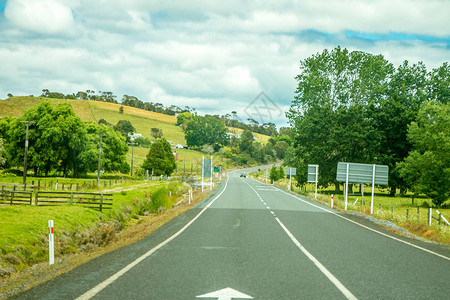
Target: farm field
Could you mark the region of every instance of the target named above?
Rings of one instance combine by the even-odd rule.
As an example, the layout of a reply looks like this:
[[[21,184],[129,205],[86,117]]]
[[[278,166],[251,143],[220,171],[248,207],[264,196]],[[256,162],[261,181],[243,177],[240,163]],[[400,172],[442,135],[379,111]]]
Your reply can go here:
[[[17,117],[22,116],[25,111],[45,101],[49,101],[54,107],[60,103],[70,103],[72,106],[76,114],[80,117],[82,121],[95,121],[95,119],[91,112],[88,102],[83,100],[61,99],[52,99],[41,97],[23,96],[18,97],[12,97],[8,99],[4,100],[0,100],[0,117],[10,116]]]

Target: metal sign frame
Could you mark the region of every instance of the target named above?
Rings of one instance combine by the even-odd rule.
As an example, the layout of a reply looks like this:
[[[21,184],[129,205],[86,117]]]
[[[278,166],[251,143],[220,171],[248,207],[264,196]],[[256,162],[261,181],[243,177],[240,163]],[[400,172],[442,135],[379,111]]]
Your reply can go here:
[[[372,184],[372,190],[370,210],[370,214],[373,214],[373,209],[374,189],[375,185],[388,185],[389,167],[385,165],[367,164],[339,162],[337,166],[337,170],[336,179],[338,181],[345,182],[345,210],[347,210],[348,196],[348,183],[359,183],[361,184],[368,183]]]
[[[317,200],[317,189],[318,181],[319,165],[315,164],[312,164],[308,165],[308,172],[307,176],[308,182],[315,183],[315,197]]]

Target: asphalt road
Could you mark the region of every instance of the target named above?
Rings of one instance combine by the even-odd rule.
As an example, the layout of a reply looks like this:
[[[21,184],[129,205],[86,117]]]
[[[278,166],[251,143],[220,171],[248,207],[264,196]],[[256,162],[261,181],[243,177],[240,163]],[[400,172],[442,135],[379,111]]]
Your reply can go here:
[[[249,178],[239,178],[239,171],[230,174],[228,179],[220,184],[214,194],[191,210],[173,220],[143,240],[99,257],[69,272],[14,297],[20,299],[239,299],[449,299],[450,251],[449,247],[398,237],[363,219],[339,213],[269,185],[263,184]]]

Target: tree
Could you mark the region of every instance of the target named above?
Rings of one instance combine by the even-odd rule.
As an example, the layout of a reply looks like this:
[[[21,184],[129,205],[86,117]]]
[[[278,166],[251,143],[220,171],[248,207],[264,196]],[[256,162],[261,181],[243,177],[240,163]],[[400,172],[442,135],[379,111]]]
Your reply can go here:
[[[0,167],[1,167],[5,164],[6,160],[4,152],[5,148],[4,150],[3,140],[4,139],[0,138]]]
[[[200,147],[206,144],[213,144],[226,145],[228,142],[228,138],[226,134],[226,130],[225,125],[222,121],[214,117],[210,116],[200,117],[202,116],[194,116],[191,120],[186,127],[185,132],[185,138],[187,143],[189,147]]]
[[[134,133],[135,131],[135,129],[132,124],[129,120],[119,120],[117,124],[114,127],[115,130],[119,132],[124,136],[127,137],[129,133]]]
[[[378,157],[378,162],[389,166],[389,185],[391,189],[391,195],[395,194],[396,189],[399,188],[401,193],[406,192],[406,184],[400,175],[397,164],[405,159],[412,147],[407,137],[408,124],[415,120],[421,104],[427,99],[428,81],[426,67],[421,63],[411,65],[406,61],[392,74],[385,97],[379,100],[375,110],[376,130],[380,133],[381,138]]]
[[[124,107],[122,106],[120,106],[119,111],[120,114],[123,114],[124,112]]]
[[[408,139],[413,145],[413,150],[403,162],[399,164],[400,175],[405,179],[415,193],[423,193],[432,198],[433,203],[437,205],[443,204],[450,196],[450,110],[450,103],[445,104],[434,101],[430,101],[423,104],[418,114],[416,121],[411,123],[408,127]]]
[[[326,50],[300,62],[301,72],[296,78],[298,82],[295,99],[287,115],[292,128],[291,132],[293,137],[296,160],[298,171],[298,178],[305,178],[302,173],[306,171],[306,165],[312,163],[320,165],[322,171],[319,179],[322,185],[334,184],[339,187],[335,179],[337,162],[341,161],[366,162],[374,162],[378,151],[380,138],[375,129],[374,109],[379,101],[385,97],[390,75],[394,68],[380,55],[375,56],[367,53],[356,51],[352,52],[338,47],[330,51]]]
[[[186,123],[193,119],[193,114],[190,112],[188,110],[177,115],[177,123],[181,125],[181,124],[186,125],[187,125]]]
[[[156,141],[159,137],[160,139],[163,135],[163,133],[161,129],[157,128],[151,128],[151,132],[150,133],[154,138]]]
[[[127,162],[126,156],[129,148],[126,143],[126,138],[121,134],[110,127],[105,125],[97,125],[91,122],[86,124],[91,146],[89,150],[91,154],[86,154],[86,161],[91,161],[90,166],[91,166],[90,171],[97,170],[99,142],[99,134],[105,135],[102,139],[102,155],[101,166],[104,171],[118,171],[122,173],[128,173],[130,170],[130,166]],[[92,153],[94,155],[92,164]]]
[[[276,142],[273,148],[276,154],[277,158],[282,159],[285,157],[286,150],[288,149],[289,145],[286,141],[281,140],[277,142]]]
[[[249,130],[245,130],[241,135],[240,139],[239,140],[239,147],[242,153],[243,152],[247,152],[248,154],[252,155],[254,151],[254,137],[253,133]]]
[[[145,160],[142,165],[142,168],[145,170],[153,171],[153,174],[158,175],[165,175],[170,176],[175,169],[176,165],[175,159],[170,145],[165,138],[162,138],[153,143],[150,148]]]

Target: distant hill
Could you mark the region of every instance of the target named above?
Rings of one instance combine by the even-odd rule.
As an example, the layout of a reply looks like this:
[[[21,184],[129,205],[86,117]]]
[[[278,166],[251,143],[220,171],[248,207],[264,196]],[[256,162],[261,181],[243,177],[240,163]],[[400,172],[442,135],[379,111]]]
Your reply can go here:
[[[0,101],[0,117],[9,116],[19,117],[28,109],[45,101],[48,101],[55,106],[60,103],[66,102],[71,104],[76,114],[84,121],[91,121],[98,122],[101,118],[110,123],[115,124],[120,120],[129,120],[136,129],[136,132],[141,134],[145,137],[152,138],[150,134],[151,128],[160,128],[163,132],[163,136],[173,144],[179,144],[186,145],[184,133],[180,127],[175,125],[177,121],[176,117],[132,107],[124,106],[124,112],[120,115],[119,108],[123,105],[99,101],[83,100],[60,99],[26,96],[19,96]],[[259,142],[266,143],[270,137],[263,134],[253,133]],[[236,134],[240,133],[244,130],[237,128],[229,128],[229,131]]]

